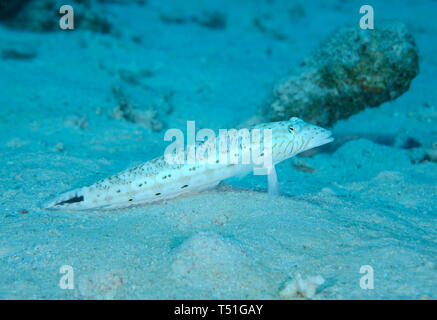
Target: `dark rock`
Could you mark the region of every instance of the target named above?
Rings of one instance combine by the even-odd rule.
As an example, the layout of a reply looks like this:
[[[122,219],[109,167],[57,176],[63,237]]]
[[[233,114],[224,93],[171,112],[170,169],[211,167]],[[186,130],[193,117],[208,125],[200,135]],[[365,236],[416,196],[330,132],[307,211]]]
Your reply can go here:
[[[257,17],[255,18],[254,18],[252,22],[254,27],[263,33],[273,36],[275,39],[280,40],[286,40],[287,38],[288,37],[277,30],[275,28],[266,26],[262,18]]]
[[[419,73],[419,62],[418,51],[414,40],[404,24],[397,23],[387,23],[373,30],[362,30],[357,27],[345,27],[335,31],[330,37],[320,44],[310,57],[303,62],[292,74],[274,88],[271,98],[265,106],[263,112],[265,120],[275,121],[288,119],[293,116],[299,117],[309,122],[324,126],[330,126],[340,119],[344,119],[368,107],[376,107],[385,102],[393,100],[408,90],[412,79]]]
[[[1,0],[0,3],[0,21],[9,20],[14,18],[22,9],[29,1],[30,0]]]
[[[9,60],[9,59],[14,60],[29,60],[35,58],[38,54],[34,51],[27,51],[15,49],[11,48],[12,49],[6,49],[2,50],[2,59]]]
[[[192,18],[193,22],[197,23],[202,26],[213,29],[222,29],[226,28],[226,18],[225,14],[222,13],[217,11],[204,11],[200,16],[196,16]]]
[[[414,139],[410,137],[404,141],[404,142],[402,146],[403,149],[409,149],[418,148],[422,146],[421,143]]]

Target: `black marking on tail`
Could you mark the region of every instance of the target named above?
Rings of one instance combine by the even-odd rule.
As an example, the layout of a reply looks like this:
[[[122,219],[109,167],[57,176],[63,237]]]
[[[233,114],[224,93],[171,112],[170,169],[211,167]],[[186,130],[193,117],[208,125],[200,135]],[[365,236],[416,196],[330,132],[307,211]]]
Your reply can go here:
[[[76,195],[75,197],[71,198],[68,200],[63,201],[56,204],[57,205],[59,205],[70,204],[84,201],[84,197],[82,196],[78,196]]]

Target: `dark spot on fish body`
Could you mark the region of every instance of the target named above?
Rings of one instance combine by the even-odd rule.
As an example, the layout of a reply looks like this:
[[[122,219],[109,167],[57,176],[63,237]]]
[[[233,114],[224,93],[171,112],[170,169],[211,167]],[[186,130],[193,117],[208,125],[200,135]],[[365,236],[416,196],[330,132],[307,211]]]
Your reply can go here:
[[[184,185],[180,188],[182,189],[188,187],[188,185]]]
[[[82,196],[78,196],[76,195],[75,197],[71,198],[68,200],[62,201],[56,204],[57,205],[59,205],[70,204],[84,201],[84,197]]]
[[[156,197],[157,196],[161,195],[161,193],[155,193]]]

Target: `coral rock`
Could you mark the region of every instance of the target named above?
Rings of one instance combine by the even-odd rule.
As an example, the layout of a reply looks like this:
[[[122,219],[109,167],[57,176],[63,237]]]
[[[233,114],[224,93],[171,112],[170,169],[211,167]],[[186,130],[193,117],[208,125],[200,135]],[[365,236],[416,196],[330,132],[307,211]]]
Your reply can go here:
[[[294,116],[299,117],[306,121],[325,126],[330,126],[338,120],[346,118],[368,107],[376,107],[385,102],[393,100],[408,90],[412,79],[419,73],[419,59],[416,45],[406,26],[400,23],[385,23],[373,30],[362,30],[357,27],[344,27],[337,30],[316,49],[311,56],[302,63],[293,73],[275,87],[271,98],[265,106],[264,111],[264,117],[271,121],[284,120]]]

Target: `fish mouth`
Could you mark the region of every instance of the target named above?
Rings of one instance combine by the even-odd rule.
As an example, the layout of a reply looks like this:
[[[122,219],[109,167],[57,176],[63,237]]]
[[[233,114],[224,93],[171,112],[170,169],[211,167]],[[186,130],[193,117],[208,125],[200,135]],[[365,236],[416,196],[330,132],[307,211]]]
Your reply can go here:
[[[334,137],[332,137],[332,133],[330,131],[326,131],[326,133],[325,133],[319,137],[315,139],[313,143],[313,147],[317,147],[323,145],[324,145],[333,141],[334,141]]]

